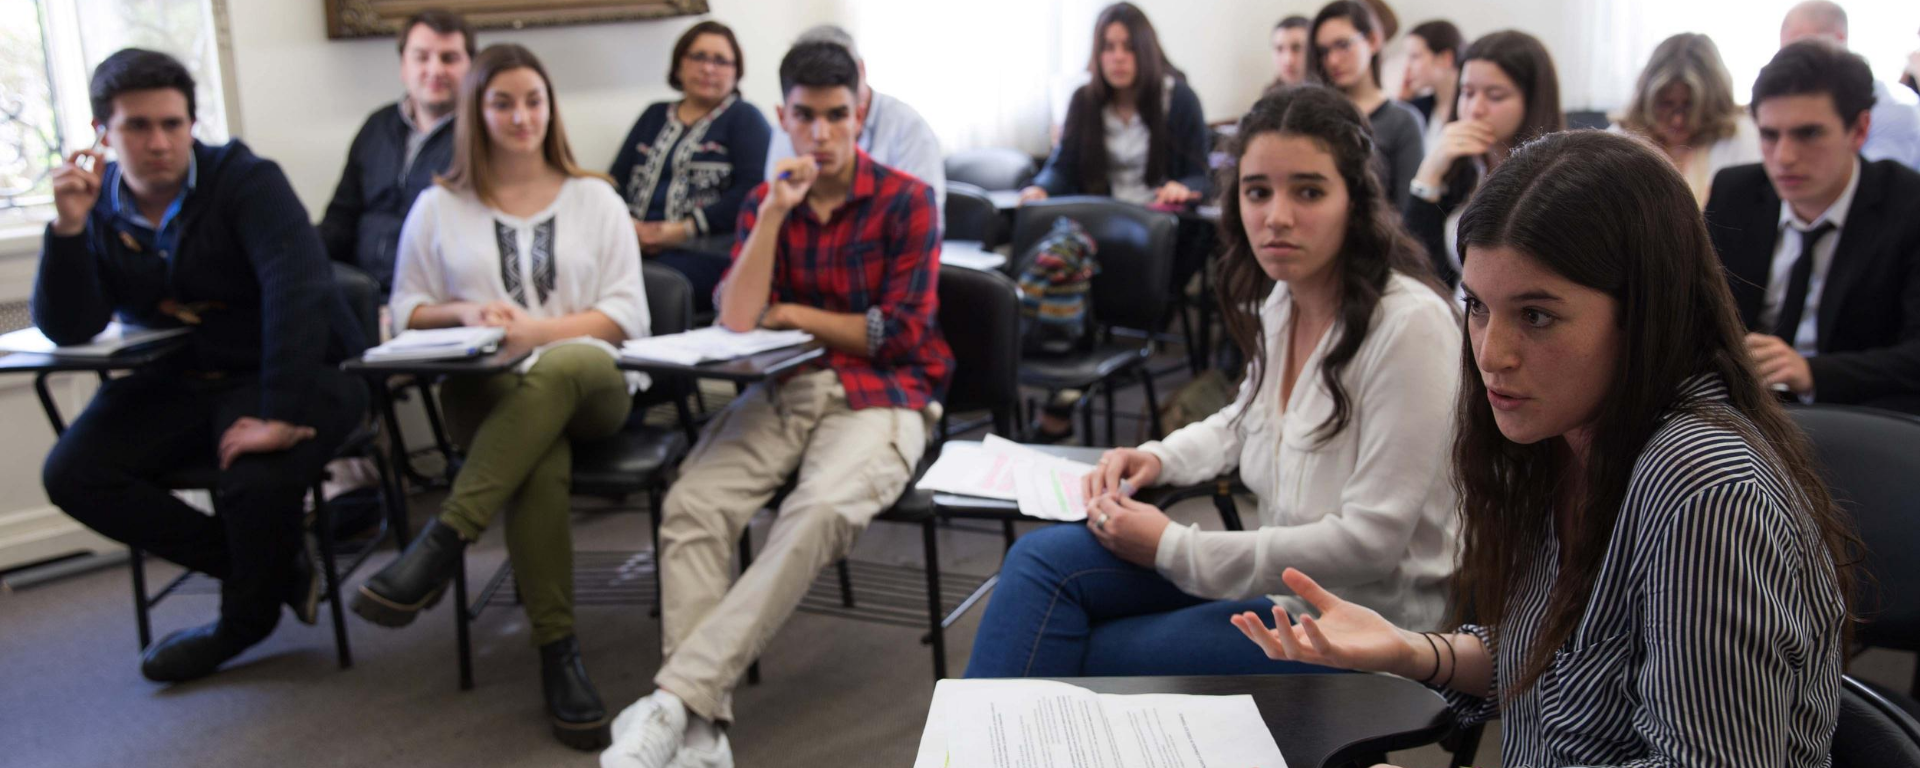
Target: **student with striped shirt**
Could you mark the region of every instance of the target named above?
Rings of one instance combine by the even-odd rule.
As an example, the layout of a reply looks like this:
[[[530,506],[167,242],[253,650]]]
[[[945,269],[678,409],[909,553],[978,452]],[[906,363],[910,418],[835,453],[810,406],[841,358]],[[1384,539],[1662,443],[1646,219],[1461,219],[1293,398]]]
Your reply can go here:
[[[1232,621],[1273,658],[1401,675],[1441,688],[1462,725],[1503,716],[1503,758],[1509,766],[1817,766],[1827,764],[1837,717],[1841,669],[1849,628],[1850,564],[1859,542],[1816,473],[1808,445],[1755,375],[1743,344],[1743,332],[1689,187],[1669,163],[1641,142],[1597,131],[1555,134],[1524,146],[1487,179],[1461,219],[1467,335],[1452,473],[1462,501],[1463,553],[1453,590],[1455,633],[1411,633],[1329,593],[1300,571],[1287,572],[1286,583],[1318,610],[1294,623],[1277,609],[1275,630],[1250,611]]]

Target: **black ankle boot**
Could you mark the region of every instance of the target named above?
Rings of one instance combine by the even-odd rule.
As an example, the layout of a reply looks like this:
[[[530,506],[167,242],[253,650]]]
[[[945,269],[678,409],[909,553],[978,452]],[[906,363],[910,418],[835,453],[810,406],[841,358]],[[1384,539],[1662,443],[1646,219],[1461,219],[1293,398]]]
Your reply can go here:
[[[466,544],[454,529],[442,523],[436,518],[428,524],[402,554],[360,587],[352,603],[352,611],[364,618],[382,626],[399,627],[410,623],[418,613],[437,603],[460,564]]]
[[[221,664],[239,654],[252,644],[233,637],[219,628],[221,624],[217,621],[209,624],[172,633],[149,648],[143,655],[141,671],[144,676],[155,682],[175,683],[184,682],[212,674]]]
[[[588,751],[603,749],[611,743],[606,709],[588,678],[576,637],[570,636],[539,647],[544,698],[554,736],[563,743],[573,748]]]

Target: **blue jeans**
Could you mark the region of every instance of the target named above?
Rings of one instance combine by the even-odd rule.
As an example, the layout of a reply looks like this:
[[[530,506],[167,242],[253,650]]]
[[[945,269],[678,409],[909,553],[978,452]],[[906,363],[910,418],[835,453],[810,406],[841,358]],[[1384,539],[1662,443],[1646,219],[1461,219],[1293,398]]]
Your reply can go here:
[[[1186,594],[1155,571],[1125,562],[1100,545],[1083,525],[1056,525],[1021,536],[1008,553],[976,637],[965,677],[1042,677],[1263,674],[1334,671],[1320,666],[1272,660],[1228,622],[1229,616],[1251,610],[1270,620],[1273,602],[1265,597],[1237,600],[1209,600]]]

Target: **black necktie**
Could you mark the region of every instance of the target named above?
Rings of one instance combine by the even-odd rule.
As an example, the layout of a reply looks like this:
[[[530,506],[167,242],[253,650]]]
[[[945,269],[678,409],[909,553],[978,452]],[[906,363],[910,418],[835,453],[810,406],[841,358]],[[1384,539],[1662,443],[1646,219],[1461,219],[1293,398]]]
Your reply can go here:
[[[1774,329],[1774,335],[1783,340],[1791,347],[1795,345],[1805,306],[1815,259],[1815,250],[1821,238],[1836,228],[1832,222],[1825,222],[1811,230],[1801,232],[1802,249],[1791,270],[1785,295],[1779,308],[1778,317]]]

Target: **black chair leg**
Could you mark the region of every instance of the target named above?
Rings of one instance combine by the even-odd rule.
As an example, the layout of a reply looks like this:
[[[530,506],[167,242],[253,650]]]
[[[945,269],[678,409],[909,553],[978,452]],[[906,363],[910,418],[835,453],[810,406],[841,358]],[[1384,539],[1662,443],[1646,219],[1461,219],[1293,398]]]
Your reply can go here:
[[[1191,314],[1198,311],[1198,306],[1189,308],[1184,301],[1177,309],[1181,325],[1188,358],[1190,374],[1196,376],[1200,373],[1203,365],[1204,352],[1198,343]]]
[[[855,608],[855,603],[849,566],[847,560],[843,558],[836,562],[836,567],[843,607],[848,608]]]
[[[1440,746],[1450,752],[1452,757],[1452,765],[1465,766],[1473,766],[1484,731],[1484,724],[1478,724],[1468,728],[1455,730],[1440,742]]]
[[[1107,445],[1120,445],[1117,435],[1116,418],[1116,401],[1115,384],[1111,378],[1101,383],[1104,391],[1106,409],[1105,422],[1107,441]]]
[[[944,614],[941,594],[936,525],[932,517],[922,523],[923,544],[928,600],[930,639],[935,681],[948,677],[943,620]]]
[[[1165,435],[1160,413],[1158,408],[1156,391],[1152,373],[1143,365],[1139,372],[1145,396],[1149,420],[1152,432],[1149,439],[1159,439]]]
[[[1088,447],[1094,447],[1098,446],[1094,430],[1095,423],[1094,418],[1094,397],[1092,392],[1082,394],[1079,405],[1082,419],[1082,444]]]
[[[445,429],[436,399],[431,390],[431,383],[421,379],[417,384],[422,397],[422,402],[437,449],[441,452],[446,464],[445,471],[445,479],[450,485],[456,471],[457,455]]]
[[[321,552],[321,563],[313,564],[321,567],[325,578],[326,598],[329,602],[338,662],[341,669],[351,668],[352,660],[343,607],[339,591],[339,578],[335,555],[333,523],[331,512],[324,499],[322,485],[316,481],[312,488],[315,507],[315,526]]]
[[[382,502],[387,516],[387,525],[393,536],[397,552],[403,552],[411,537],[409,514],[404,489],[399,475],[380,451],[374,449],[369,451],[370,458],[375,466],[381,485]]]
[[[663,571],[661,560],[660,532],[663,494],[657,481],[654,487],[646,492],[651,520],[650,527],[653,548],[652,557],[655,572],[654,577],[654,603],[649,616],[656,618],[662,617],[663,598],[662,593]]]
[[[470,615],[467,602],[466,573],[464,557],[460,557],[453,578],[455,595],[454,615],[456,623],[457,647],[460,690],[471,690],[474,686],[471,643],[470,638]]]
[[[1002,529],[1005,546],[1008,551],[1013,546],[1016,536],[1014,521],[1010,519],[1002,521]]]
[[[140,650],[144,652],[152,643],[150,619],[144,565],[144,555],[140,549],[129,547],[129,566],[131,575],[138,637]]]
[[[1212,498],[1213,503],[1222,520],[1223,528],[1228,531],[1238,531],[1245,530],[1230,490],[1223,487],[1216,492]]]

